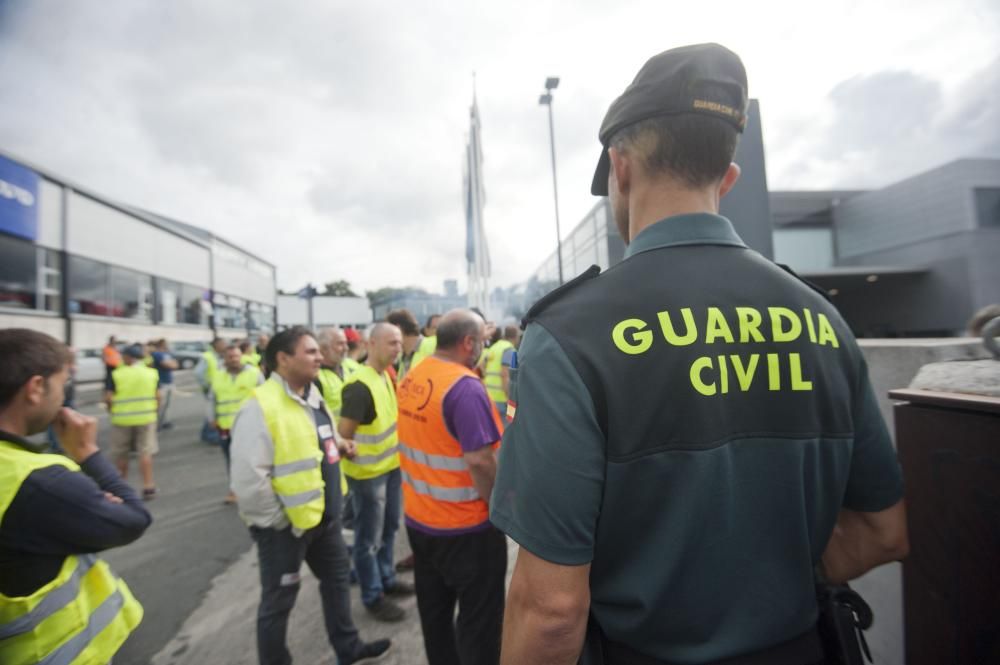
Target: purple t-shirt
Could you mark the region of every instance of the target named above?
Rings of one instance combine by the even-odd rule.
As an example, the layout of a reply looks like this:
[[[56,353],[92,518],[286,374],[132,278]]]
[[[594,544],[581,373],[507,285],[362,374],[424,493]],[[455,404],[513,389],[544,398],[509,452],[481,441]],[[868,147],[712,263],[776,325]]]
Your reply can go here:
[[[493,415],[495,407],[479,378],[466,376],[458,380],[451,388],[445,397],[443,404],[443,415],[448,430],[459,442],[464,452],[473,452],[500,440],[501,435],[496,426]]]
[[[464,452],[473,452],[500,440],[502,436],[495,423],[493,413],[495,409],[481,381],[475,377],[463,377],[454,384],[445,397],[443,404],[443,414],[447,429],[459,442]],[[422,532],[432,535],[454,535],[483,531],[492,527],[487,519],[482,524],[462,529],[446,530],[435,529],[420,523],[406,516],[407,525]]]

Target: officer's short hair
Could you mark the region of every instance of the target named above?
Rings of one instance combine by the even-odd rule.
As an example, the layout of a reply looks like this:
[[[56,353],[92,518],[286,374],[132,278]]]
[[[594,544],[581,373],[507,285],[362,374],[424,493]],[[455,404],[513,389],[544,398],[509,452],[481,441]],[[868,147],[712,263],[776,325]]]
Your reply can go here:
[[[509,325],[504,328],[503,333],[503,338],[507,340],[514,340],[518,337],[520,329],[515,325]]]
[[[718,182],[725,174],[734,156],[739,134],[736,128],[729,122],[710,116],[694,114],[679,114],[650,118],[625,127],[614,134],[609,143],[618,150],[636,156],[650,176],[668,175],[693,188],[703,188]]]
[[[265,351],[265,359],[267,368],[272,371],[278,368],[277,356],[279,352],[283,352],[289,355],[294,355],[296,347],[302,337],[314,335],[306,326],[293,326],[278,333],[271,339]]]
[[[41,376],[46,379],[59,372],[71,362],[71,354],[67,346],[49,335],[32,330],[16,328],[0,330],[0,364],[4,368],[0,373],[0,408],[6,407],[24,385],[34,376]]]

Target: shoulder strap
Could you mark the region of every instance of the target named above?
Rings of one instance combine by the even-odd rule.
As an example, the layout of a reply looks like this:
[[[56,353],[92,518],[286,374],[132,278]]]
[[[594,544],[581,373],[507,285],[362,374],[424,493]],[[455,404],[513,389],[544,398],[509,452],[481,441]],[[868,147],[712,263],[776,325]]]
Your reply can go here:
[[[600,267],[596,265],[592,265],[591,267],[573,279],[551,291],[536,302],[529,310],[522,320],[522,329],[526,328],[528,323],[535,319],[550,305],[584,282],[594,278],[599,275],[601,271]]]

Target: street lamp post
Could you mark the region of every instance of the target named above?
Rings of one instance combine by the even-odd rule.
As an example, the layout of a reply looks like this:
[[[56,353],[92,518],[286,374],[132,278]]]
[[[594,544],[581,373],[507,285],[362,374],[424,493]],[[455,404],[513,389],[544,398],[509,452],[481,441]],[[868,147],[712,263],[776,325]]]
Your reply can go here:
[[[550,130],[550,140],[552,167],[555,214],[557,237],[557,255],[559,284],[563,285],[564,281],[561,248],[561,234],[560,225],[555,151],[554,138],[554,129],[552,105],[552,91],[557,88],[560,80],[558,77],[548,77],[545,83],[546,93],[539,97],[539,104],[547,106],[548,110]]]

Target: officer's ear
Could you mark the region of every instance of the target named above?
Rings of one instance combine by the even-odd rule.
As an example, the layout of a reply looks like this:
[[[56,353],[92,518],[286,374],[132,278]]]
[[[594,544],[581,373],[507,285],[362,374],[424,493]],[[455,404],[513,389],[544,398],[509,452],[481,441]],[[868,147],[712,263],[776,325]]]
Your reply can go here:
[[[735,162],[731,162],[721,182],[719,193],[719,198],[721,199],[729,193],[738,180],[741,174],[741,168]]]
[[[608,185],[610,194],[612,188],[614,188],[620,196],[627,196],[630,188],[632,172],[631,168],[632,164],[629,155],[612,146],[608,148],[608,152],[610,160],[609,181]]]

